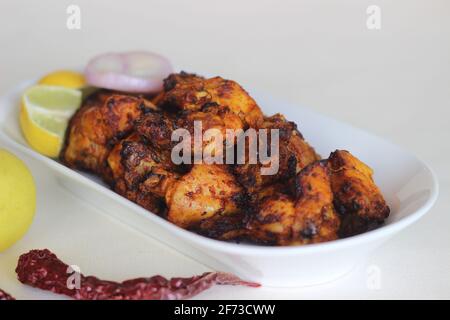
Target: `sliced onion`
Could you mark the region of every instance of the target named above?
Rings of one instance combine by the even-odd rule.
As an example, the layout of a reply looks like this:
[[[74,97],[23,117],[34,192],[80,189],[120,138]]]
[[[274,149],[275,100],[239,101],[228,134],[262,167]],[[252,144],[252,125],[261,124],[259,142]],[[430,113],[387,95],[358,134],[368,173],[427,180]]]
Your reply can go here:
[[[90,60],[85,70],[85,78],[90,85],[102,88],[137,93],[154,93],[162,90],[163,84],[163,79],[173,72],[170,62],[165,58],[157,54],[149,52],[129,52],[125,53],[109,53],[97,56]]]

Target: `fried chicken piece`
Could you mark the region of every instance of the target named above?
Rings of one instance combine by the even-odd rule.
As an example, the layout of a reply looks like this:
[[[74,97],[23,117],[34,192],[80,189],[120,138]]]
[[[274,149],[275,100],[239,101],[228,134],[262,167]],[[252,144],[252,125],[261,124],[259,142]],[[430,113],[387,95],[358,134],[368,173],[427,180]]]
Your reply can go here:
[[[164,91],[164,95],[160,96],[155,100],[161,108],[169,110],[173,109],[199,111],[206,105],[214,104],[229,107],[231,111],[240,117],[244,123],[250,127],[257,127],[263,120],[263,114],[261,110],[254,100],[238,83],[218,77],[207,79],[192,74],[182,73],[180,74],[172,74],[165,80]]]
[[[323,242],[337,239],[340,221],[333,205],[333,196],[327,166],[321,162],[314,162],[301,171],[296,178],[296,198],[276,190],[276,187],[260,200],[259,210],[249,223],[249,234],[251,239],[258,242],[275,245],[299,245]]]
[[[236,242],[249,240],[246,224],[249,218],[249,214],[244,210],[239,210],[233,214],[227,215],[219,215],[200,221],[197,225],[193,225],[190,230],[196,233],[213,239],[225,241],[231,241]]]
[[[132,135],[116,144],[110,153],[106,161],[109,174],[109,180],[112,187],[115,191],[130,200],[139,204],[152,212],[159,214],[163,213],[165,208],[164,199],[168,185],[174,182],[180,176],[175,171],[171,171],[172,167],[169,161],[160,155],[158,151],[148,146],[135,132]]]
[[[337,150],[329,155],[328,164],[331,174],[331,183],[334,196],[334,202],[336,209],[342,216],[342,227],[340,231],[341,236],[345,237],[361,233],[380,225],[389,216],[390,210],[385,201],[379,189],[376,185],[372,177],[373,173],[372,169],[348,152],[343,150]]]
[[[305,167],[311,163],[320,159],[312,147],[304,140],[295,123],[287,121],[281,114],[277,114],[270,117],[266,117],[259,129],[267,129],[268,138],[268,151],[271,147],[271,129],[279,129],[278,156],[275,155],[272,161],[278,163],[278,173],[270,175],[263,175],[261,169],[271,164],[263,165],[260,160],[255,164],[250,163],[248,152],[250,142],[246,144],[246,163],[234,165],[234,170],[239,182],[244,186],[251,195],[255,195],[263,188],[274,184],[280,181],[290,181]]]
[[[174,144],[171,140],[172,132],[177,129],[177,118],[173,114],[162,112],[150,112],[139,119],[136,123],[135,128],[136,132],[147,140],[149,144],[153,147],[161,151],[169,151],[173,148]]]
[[[178,126],[189,131],[190,135],[194,138],[195,129],[193,125],[197,124],[201,125],[202,146],[198,147],[192,144],[192,156],[196,153],[204,156],[208,155],[218,160],[221,164],[226,163],[226,160],[224,151],[229,147],[234,147],[236,139],[234,134],[229,135],[231,129],[231,131],[239,130],[244,128],[244,125],[242,121],[238,116],[231,112],[228,107],[220,106],[210,106],[202,108],[201,111],[186,111],[178,122]],[[228,134],[230,138],[230,144],[227,146],[227,138]],[[209,160],[202,158],[205,162]]]
[[[179,177],[178,173],[170,170],[169,168],[173,168],[170,164],[170,159],[166,159],[160,155],[157,151],[142,142],[125,141],[122,146],[121,155],[121,161],[123,168],[123,178],[126,189],[134,193],[135,197],[134,201],[143,206],[156,213],[161,213],[161,205],[163,202],[169,186],[174,183]]]
[[[252,217],[249,223],[247,234],[251,242],[254,242],[269,245],[280,245],[293,239],[293,226],[296,218],[295,205],[293,198],[286,194],[279,192],[275,192],[274,194],[262,198],[258,206],[258,210],[255,216]]]
[[[164,92],[167,92],[173,89],[178,85],[185,85],[190,83],[191,84],[199,82],[206,79],[204,77],[193,73],[189,73],[184,71],[179,72],[181,73],[174,73],[170,75],[165,79],[164,80],[164,90],[163,95],[164,97]]]
[[[115,145],[109,154],[106,160],[105,166],[103,167],[102,174],[103,180],[107,182],[111,186],[114,191],[127,198],[133,201],[136,198],[135,193],[128,190],[126,183],[124,178],[125,172],[122,162],[122,152],[124,145],[130,142],[136,142],[140,141],[140,136],[133,132],[130,136],[122,140],[115,144]]]
[[[239,213],[240,202],[244,196],[243,191],[233,176],[224,165],[212,165],[201,164],[193,166],[192,170],[170,186],[166,194],[166,201],[168,208],[168,220],[183,228],[193,229],[198,228],[199,224],[209,219],[216,219],[223,216],[229,216]]]
[[[100,90],[87,98],[84,102],[82,106],[75,114],[70,121],[66,135],[65,145],[60,155],[61,161],[69,167],[90,171],[94,173],[101,173],[102,167],[111,149],[117,141],[129,134],[133,127],[134,121],[149,110],[156,110],[156,108],[152,103],[141,97],[137,96],[122,94],[104,90]]]
[[[296,208],[297,218],[294,230],[300,230],[302,238],[300,243],[312,243],[323,242],[337,239],[340,222],[339,217],[333,205],[333,196],[329,172],[325,163],[319,161],[312,164],[301,171],[296,179],[296,191],[297,199],[295,207]]]
[[[137,122],[136,127],[137,132],[148,140],[150,144],[159,150],[169,153],[181,141],[172,141],[172,133],[177,129],[182,129],[187,130],[191,139],[191,164],[193,161],[193,156],[196,151],[200,154],[208,154],[221,159],[222,163],[225,163],[224,152],[226,145],[228,130],[236,130],[243,129],[244,125],[239,117],[230,111],[228,107],[220,106],[207,106],[198,111],[186,110],[174,116],[168,113],[160,113],[152,112],[144,116]],[[194,148],[194,142],[195,124],[199,125],[196,130],[200,133],[203,140],[199,148]],[[206,137],[205,132],[209,132],[210,136]],[[235,139],[232,139],[233,143],[230,147],[234,144]]]

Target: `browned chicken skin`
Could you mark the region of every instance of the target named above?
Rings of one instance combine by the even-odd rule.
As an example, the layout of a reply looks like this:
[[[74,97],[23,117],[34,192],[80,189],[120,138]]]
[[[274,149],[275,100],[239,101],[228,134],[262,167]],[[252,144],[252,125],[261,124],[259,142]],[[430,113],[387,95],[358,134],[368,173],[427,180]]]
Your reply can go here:
[[[279,155],[277,160],[279,165],[278,172],[274,175],[262,175],[261,170],[262,165],[259,161],[256,165],[248,162],[248,151],[247,149],[246,163],[242,164],[238,164],[234,166],[234,171],[240,183],[247,188],[248,192],[252,195],[257,194],[263,188],[283,180],[292,183],[295,176],[306,166],[315,161],[320,159],[312,147],[304,140],[295,123],[287,121],[282,115],[278,114],[270,117],[266,117],[261,125],[258,129],[265,129],[269,130],[274,129],[279,129]],[[249,142],[246,146],[248,150]]]
[[[372,169],[353,156],[348,151],[338,150],[330,154],[328,163],[331,173],[332,190],[335,196],[334,203],[337,211],[341,214],[343,222],[341,232],[342,236],[349,236],[367,231],[369,229],[375,227],[381,223],[389,216],[390,210],[385,201],[379,189],[374,182],[372,177],[373,173]]]
[[[115,191],[131,200],[156,213],[162,214],[165,208],[164,199],[168,186],[174,182],[179,177],[178,173],[171,169],[174,167],[170,165],[170,158],[166,159],[162,157],[159,151],[146,144],[134,133],[129,137],[119,142],[112,150],[107,159],[107,166],[111,175],[112,179],[110,183]]]
[[[295,180],[296,192],[296,198],[277,191],[268,196],[263,197],[260,201],[258,211],[250,223],[251,236],[257,240],[271,244],[282,245],[295,245],[313,243],[328,241],[337,239],[340,221],[338,216],[334,209],[333,202],[333,194],[331,190],[330,180],[328,170],[325,163],[320,162],[315,162],[304,169],[299,173]]]
[[[136,134],[133,133],[128,137],[120,141],[114,146],[109,154],[103,167],[103,179],[118,193],[126,197],[131,200],[135,198],[132,194],[128,194],[129,190],[128,189],[124,178],[125,172],[124,167],[122,163],[122,152],[123,146],[129,142],[135,142],[140,141],[140,137]]]
[[[389,209],[380,191],[373,181],[371,169],[348,152],[338,150],[323,160],[305,140],[294,122],[287,121],[280,113],[266,118],[256,103],[240,85],[235,82],[217,77],[208,79],[184,72],[170,76],[165,80],[164,89],[150,101],[141,96],[102,90],[88,97],[69,123],[65,146],[60,154],[61,161],[70,167],[90,171],[99,175],[119,194],[179,226],[214,239],[240,241],[269,245],[300,245],[329,241],[363,232],[382,223],[389,216]],[[267,129],[269,146],[271,142],[270,130],[277,129],[279,133],[279,154],[269,154],[278,164],[278,172],[265,176],[262,172],[269,164],[249,162],[249,140],[244,146],[246,153],[245,161],[237,163],[238,137],[216,143],[219,136],[226,138],[229,130],[244,130],[252,128],[257,135]],[[195,123],[201,123],[201,133],[212,133],[209,139],[204,139],[197,150],[192,141],[188,146],[191,161],[195,152],[221,156],[224,163],[227,159],[224,151],[233,150],[233,165],[200,163],[189,164],[173,162],[172,153],[180,141],[171,138],[174,130],[183,129],[193,137]]]
[[[172,132],[177,129],[183,129],[187,131],[191,137],[191,161],[193,161],[194,153],[197,152],[203,154],[206,152],[212,156],[217,156],[222,159],[223,163],[226,161],[224,152],[226,145],[227,130],[236,130],[243,129],[244,125],[240,118],[230,111],[228,107],[219,106],[204,107],[201,111],[191,111],[189,110],[178,113],[176,118],[172,114],[151,112],[141,118],[136,125],[136,129],[139,134],[144,137],[156,148],[162,151],[170,152],[180,141],[172,141]],[[198,132],[204,137],[200,149],[194,149],[194,127],[196,123],[202,123],[199,127]],[[207,138],[204,135],[209,129],[211,136]],[[219,136],[223,137],[222,143],[220,143]]]
[[[66,134],[66,142],[61,154],[61,160],[70,167],[100,173],[105,160],[114,144],[129,133],[134,128],[134,121],[143,115],[148,110],[157,109],[152,103],[140,97],[116,93],[104,90],[101,90],[90,96],[72,118],[69,124],[68,130]]]
[[[254,100],[238,83],[218,77],[207,79],[191,74],[183,73],[169,76],[165,81],[164,89],[165,93],[156,100],[158,104],[161,108],[172,108],[186,110],[199,111],[206,105],[214,104],[228,107],[231,111],[237,115],[250,127],[257,127],[263,120],[263,114],[261,110]]]
[[[168,220],[184,228],[191,228],[208,219],[214,219],[220,216],[232,215],[238,213],[240,209],[240,202],[244,196],[242,187],[238,184],[235,178],[224,165],[212,165],[200,164],[193,166],[192,170],[170,186],[166,196],[166,202],[169,209],[168,214]]]

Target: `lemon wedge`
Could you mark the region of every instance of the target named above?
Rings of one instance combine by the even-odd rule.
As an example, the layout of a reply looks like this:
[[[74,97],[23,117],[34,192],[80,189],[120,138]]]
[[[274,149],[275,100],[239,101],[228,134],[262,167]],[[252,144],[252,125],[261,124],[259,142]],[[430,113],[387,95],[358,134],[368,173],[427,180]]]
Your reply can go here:
[[[0,149],[0,252],[5,250],[19,240],[28,230],[32,222],[36,207],[36,190],[33,178],[29,170],[21,160],[6,150]]]
[[[41,78],[38,82],[38,84],[57,86],[61,86],[66,88],[79,89],[85,86],[86,82],[83,74],[76,72],[68,70],[59,70],[61,71],[56,71],[49,74]]]
[[[58,86],[41,85],[37,85],[27,89],[23,94],[20,115],[20,123],[22,131],[27,141],[32,148],[44,155],[54,158],[58,156],[62,146],[66,129],[69,120],[76,111],[81,106],[82,96],[81,91]]]

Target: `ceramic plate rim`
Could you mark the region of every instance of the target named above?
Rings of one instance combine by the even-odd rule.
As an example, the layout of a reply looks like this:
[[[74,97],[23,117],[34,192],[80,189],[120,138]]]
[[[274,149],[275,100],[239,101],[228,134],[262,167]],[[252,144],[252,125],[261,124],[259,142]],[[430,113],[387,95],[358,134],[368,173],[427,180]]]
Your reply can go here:
[[[149,215],[147,210],[121,196],[104,186],[84,176],[76,170],[71,169],[52,159],[42,155],[16,141],[3,131],[0,126],[0,137],[6,144],[38,161],[42,162],[51,169],[56,170],[68,178],[76,180],[116,200],[122,205],[131,209],[156,223],[160,227],[168,228],[168,232],[176,232],[179,238],[184,238],[200,246],[227,253],[238,253],[255,256],[276,255],[294,255],[320,252],[346,248],[388,236],[403,229],[418,220],[431,209],[438,197],[439,191],[438,181],[434,172],[425,162],[391,142],[368,132],[341,121],[329,117],[313,110],[301,107],[325,119],[330,119],[338,123],[366,133],[394,146],[416,161],[430,176],[432,183],[430,195],[423,205],[407,216],[399,220],[371,231],[347,238],[302,246],[282,247],[264,246],[230,243],[205,237],[183,229],[155,215]],[[2,114],[6,113],[10,102],[24,87],[32,82],[26,81],[3,94],[0,98],[0,106],[7,106],[0,109],[0,122],[3,118]],[[283,100],[270,96],[272,99],[283,102]]]

